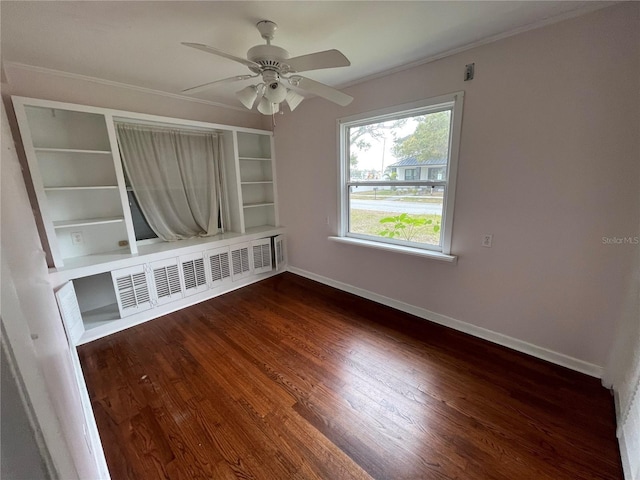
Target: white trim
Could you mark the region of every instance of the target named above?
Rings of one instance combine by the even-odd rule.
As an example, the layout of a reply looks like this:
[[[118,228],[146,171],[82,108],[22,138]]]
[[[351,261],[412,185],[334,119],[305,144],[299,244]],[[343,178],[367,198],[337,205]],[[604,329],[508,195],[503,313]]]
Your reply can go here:
[[[338,237],[345,237],[352,234],[348,231],[349,227],[349,185],[352,183],[349,176],[349,142],[347,138],[347,130],[351,127],[419,115],[424,115],[450,109],[452,115],[449,136],[449,155],[447,167],[446,193],[443,200],[441,244],[437,250],[448,256],[451,252],[453,222],[459,154],[459,145],[461,137],[464,91],[458,91],[413,102],[397,105],[344,117],[337,120],[338,144],[339,180],[338,191]],[[420,183],[419,179],[412,184]],[[388,241],[389,244],[398,242]]]
[[[100,107],[27,97],[16,95],[11,96],[14,105],[20,105],[23,107],[40,107],[74,111],[78,112],[93,113],[112,117],[114,121],[124,121],[129,120],[147,122],[169,126],[183,126],[200,128],[207,131],[213,131],[218,133],[232,131],[247,133],[254,133],[264,135],[273,136],[273,132],[268,130],[259,129],[212,123],[176,117],[171,117]]]
[[[423,257],[428,259],[456,264],[458,256],[444,254],[438,251],[393,244],[386,242],[380,242],[350,237],[329,236],[328,239],[335,242],[364,247],[377,249],[397,253]]]
[[[289,265],[287,271],[319,282],[324,284],[416,316],[421,318],[488,341],[508,348],[593,377],[602,378],[603,367],[557,352],[490,330],[459,320],[418,307],[366,290],[310,272]]]
[[[618,391],[614,388],[613,389],[614,403],[615,407],[617,430],[616,434],[620,453],[624,479],[629,480],[636,480],[640,479],[640,471],[636,472],[632,472],[632,455],[639,455],[639,452],[631,451],[627,442],[628,440],[622,427],[626,419],[621,411],[620,400]]]
[[[8,361],[18,383],[21,399],[26,409],[28,418],[34,431],[36,443],[41,453],[45,468],[52,478],[78,479],[78,473],[62,427],[39,364],[31,333],[19,301],[11,273],[3,256],[1,262],[2,291],[2,315],[0,319],[0,341],[7,350]]]
[[[163,91],[100,78],[42,67],[25,64],[17,62],[5,61],[3,63],[6,76],[9,80],[11,76],[6,67],[11,67],[28,71],[89,82],[113,87],[126,89],[154,95],[196,103],[254,114],[254,115],[259,113],[243,108],[226,104]]]

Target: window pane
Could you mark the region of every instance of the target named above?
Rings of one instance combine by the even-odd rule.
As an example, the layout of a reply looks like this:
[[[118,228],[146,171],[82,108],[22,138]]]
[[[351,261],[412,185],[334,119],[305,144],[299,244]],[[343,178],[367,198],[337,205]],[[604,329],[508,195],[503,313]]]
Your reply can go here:
[[[136,197],[133,191],[129,190],[127,192],[129,198],[129,202],[133,223],[136,240],[143,240],[157,238],[157,234],[152,230],[140,208]]]
[[[364,186],[350,187],[349,200],[349,232],[383,239],[392,239],[401,243],[407,243],[425,244],[431,246],[441,246],[441,230],[443,206],[444,187],[404,187],[386,186],[382,187]]]
[[[349,181],[416,180],[445,180],[448,163],[451,120],[451,109],[442,111],[352,127],[348,128],[349,142]]]

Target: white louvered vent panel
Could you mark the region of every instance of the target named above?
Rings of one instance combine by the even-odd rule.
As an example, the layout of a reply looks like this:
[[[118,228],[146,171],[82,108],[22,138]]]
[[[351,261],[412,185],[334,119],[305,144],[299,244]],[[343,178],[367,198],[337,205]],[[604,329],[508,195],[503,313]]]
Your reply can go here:
[[[240,250],[235,250],[231,252],[232,254],[232,261],[233,275],[237,275],[242,273],[242,269],[241,256]]]
[[[194,294],[207,289],[208,288],[203,255],[202,253],[198,253],[198,254],[181,257],[182,270],[186,295]]]
[[[244,248],[242,249],[241,250],[242,270],[243,273],[248,272],[250,271],[249,260],[249,255],[248,248]]]
[[[218,255],[214,255],[210,256],[210,265],[212,276],[212,281],[214,282],[223,280],[222,279],[221,256],[219,253]]]
[[[211,274],[212,285],[220,283],[224,280],[230,278],[231,274],[229,260],[229,251],[224,251],[222,252],[209,254],[209,263]]]
[[[272,238],[275,252],[274,256],[275,258],[275,266],[276,270],[281,271],[285,268],[286,261],[285,246],[285,241],[284,236],[279,235]]]
[[[155,268],[153,270],[156,287],[156,292],[158,299],[163,299],[181,293],[181,288],[179,272],[177,265],[169,265]]]
[[[120,316],[123,317],[137,313],[151,308],[151,301],[150,288],[148,283],[144,265],[136,266],[112,271],[111,273],[117,297]]]
[[[172,295],[177,294],[181,292],[181,286],[178,265],[173,265],[168,267],[167,266],[167,271],[169,283],[170,292]]]
[[[249,244],[243,244],[241,245],[235,245],[231,247],[231,269],[232,277],[234,281],[247,276],[251,274],[251,266],[249,262]]]
[[[156,287],[156,291],[158,298],[163,298],[167,297],[171,295],[169,284],[167,272],[167,268],[165,267],[153,269],[155,283]]]
[[[197,287],[196,280],[195,269],[193,261],[182,262],[183,273],[185,285],[185,289],[188,290]]]
[[[220,259],[221,266],[222,278],[228,278],[231,276],[229,260],[229,255],[226,251],[223,255],[222,253]]]
[[[263,267],[264,265],[264,261],[262,253],[262,246],[258,245],[254,245],[253,248],[254,265],[254,269],[258,269]]]
[[[196,277],[196,282],[197,286],[206,285],[206,279],[204,262],[204,258],[199,258],[194,261],[194,265]]]
[[[136,274],[132,275],[133,280],[134,290],[137,305],[145,303],[150,301],[150,293],[146,279],[146,276],[144,272],[141,272]]]
[[[117,286],[120,297],[122,309],[126,309],[131,308],[136,306],[136,300],[134,291],[133,286],[133,281],[131,275],[126,276],[117,278]]]
[[[232,255],[233,275],[239,275],[250,271],[248,256],[248,249],[249,248],[245,247],[240,249],[232,251]]]
[[[272,270],[271,247],[271,241],[270,237],[252,242],[253,262],[253,270],[255,274],[270,272]]]

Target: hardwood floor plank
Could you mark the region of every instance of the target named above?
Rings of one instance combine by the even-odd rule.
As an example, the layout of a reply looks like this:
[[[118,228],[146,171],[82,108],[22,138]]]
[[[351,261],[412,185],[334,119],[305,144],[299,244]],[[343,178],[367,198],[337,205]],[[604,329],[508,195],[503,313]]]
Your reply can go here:
[[[622,479],[611,395],[594,379],[288,273],[276,276],[78,348],[112,478],[125,479],[163,478],[368,480],[372,479],[557,480]]]

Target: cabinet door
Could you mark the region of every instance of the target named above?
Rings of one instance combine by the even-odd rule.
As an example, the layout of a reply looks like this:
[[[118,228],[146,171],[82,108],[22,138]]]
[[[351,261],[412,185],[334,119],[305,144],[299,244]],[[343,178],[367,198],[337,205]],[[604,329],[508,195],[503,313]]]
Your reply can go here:
[[[152,308],[148,273],[150,268],[145,265],[139,265],[112,271],[111,273],[121,318],[141,312]]]
[[[70,347],[73,349],[84,332],[84,326],[74,286],[72,282],[67,282],[55,292],[56,299]]]
[[[285,238],[282,234],[277,236],[273,237],[274,256],[275,263],[275,267],[277,271],[283,271],[286,267],[286,249]]]
[[[153,262],[150,265],[152,273],[154,286],[154,301],[156,305],[161,305],[184,297],[177,257]]]
[[[203,252],[199,252],[193,254],[181,256],[180,259],[184,288],[185,296],[192,295],[207,290],[208,287]]]
[[[249,261],[249,251],[250,247],[249,243],[245,243],[241,244],[233,245],[230,247],[232,276],[233,282],[251,275],[251,267]]]
[[[254,274],[270,272],[272,269],[271,246],[271,238],[266,238],[264,239],[256,240],[251,242],[253,268]]]
[[[231,280],[230,255],[228,246],[216,249],[208,250],[205,254],[206,264],[209,270],[210,288],[221,286]]]

